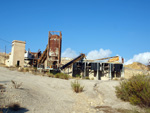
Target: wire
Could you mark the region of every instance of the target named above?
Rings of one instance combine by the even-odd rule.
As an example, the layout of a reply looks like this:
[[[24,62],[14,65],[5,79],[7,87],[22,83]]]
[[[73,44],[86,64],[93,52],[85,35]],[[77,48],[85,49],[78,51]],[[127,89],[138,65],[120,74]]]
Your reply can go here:
[[[1,40],[10,44],[12,43],[1,38],[0,39]]]

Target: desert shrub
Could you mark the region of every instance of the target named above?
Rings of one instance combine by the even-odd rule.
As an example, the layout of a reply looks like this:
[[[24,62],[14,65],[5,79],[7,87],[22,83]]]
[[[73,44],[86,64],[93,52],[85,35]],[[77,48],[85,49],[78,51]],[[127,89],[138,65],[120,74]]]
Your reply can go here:
[[[32,71],[36,72],[37,70],[37,68],[29,68],[29,71],[34,72]]]
[[[121,81],[126,79],[123,77],[120,78]]]
[[[85,79],[89,80],[89,77],[87,76],[86,75]]]
[[[19,103],[13,103],[9,105],[8,104],[8,108],[13,111],[19,111],[21,108]]]
[[[78,81],[78,80],[73,81],[75,82],[71,82],[71,86],[74,92],[78,93],[83,91],[84,86],[81,86],[79,82]]]
[[[22,83],[18,83],[12,80],[11,81],[12,83],[14,88],[17,89],[21,87]]]
[[[69,75],[65,74],[63,74],[63,79],[69,80],[67,79],[69,79]]]
[[[20,72],[24,72],[24,68],[19,67],[18,70]]]
[[[87,76],[85,77],[82,78],[88,80],[90,79],[89,76]]]
[[[55,78],[60,78],[61,74],[60,73],[56,73],[58,74],[55,74]]]
[[[29,68],[24,68],[24,72],[29,72]]]
[[[79,78],[83,77],[82,76],[78,74],[76,75],[74,76],[78,78]]]
[[[1,83],[0,86],[0,92],[5,92],[5,88]]]
[[[94,77],[92,77],[91,80],[94,80]]]
[[[0,85],[0,89],[4,89],[5,88],[1,83]]]
[[[53,77],[55,76],[51,73],[49,72],[47,73],[48,77]]]
[[[11,66],[7,68],[12,71],[19,69],[18,68]]]
[[[18,67],[20,66],[16,64],[15,67],[19,68]]]
[[[116,89],[116,96],[121,99],[125,101],[129,101],[131,104],[138,105],[142,107],[145,106],[150,107],[150,76],[146,75],[138,75],[134,76],[127,80],[125,80],[121,82],[120,81],[120,86],[117,86]]]
[[[57,73],[55,76],[55,78],[59,78],[68,80],[69,79],[69,75],[62,73]]]
[[[115,81],[120,80],[116,77],[114,77],[113,80],[117,80]]]

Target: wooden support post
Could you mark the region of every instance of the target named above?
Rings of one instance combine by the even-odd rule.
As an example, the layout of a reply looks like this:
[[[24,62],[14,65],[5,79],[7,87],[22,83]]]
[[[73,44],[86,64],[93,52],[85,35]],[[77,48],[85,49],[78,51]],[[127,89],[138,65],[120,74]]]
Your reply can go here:
[[[84,71],[84,77],[86,77],[86,62],[85,60]]]
[[[124,77],[124,65],[122,63],[123,67],[121,73],[121,77]]]
[[[112,77],[111,72],[111,62],[109,68],[110,66],[110,76],[109,76],[111,81]]]
[[[98,64],[100,63],[97,63],[97,76],[96,77],[98,81],[99,79],[99,65]]]

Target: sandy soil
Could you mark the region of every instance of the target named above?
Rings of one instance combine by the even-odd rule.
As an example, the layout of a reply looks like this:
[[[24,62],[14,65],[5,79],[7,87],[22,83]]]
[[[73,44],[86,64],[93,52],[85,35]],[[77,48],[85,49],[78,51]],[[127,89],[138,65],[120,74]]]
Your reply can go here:
[[[0,84],[2,84],[6,87],[6,91],[2,93],[1,91],[1,96],[0,100],[1,102],[1,106],[4,105],[9,105],[7,104],[18,102],[23,108],[25,108],[20,111],[17,112],[20,113],[117,113],[116,109],[140,109],[136,107],[131,105],[127,102],[124,102],[118,99],[115,95],[115,86],[119,85],[119,81],[109,81],[87,80],[79,80],[79,81],[84,87],[84,92],[80,93],[77,94],[72,91],[71,86],[71,81],[75,81],[72,79],[68,80],[64,80],[60,79],[47,77],[45,76],[33,75],[29,73],[26,73],[14,71],[10,71],[9,69],[2,67],[0,67]],[[15,89],[10,81],[13,80],[19,83],[23,82],[22,83],[21,87],[19,89]]]

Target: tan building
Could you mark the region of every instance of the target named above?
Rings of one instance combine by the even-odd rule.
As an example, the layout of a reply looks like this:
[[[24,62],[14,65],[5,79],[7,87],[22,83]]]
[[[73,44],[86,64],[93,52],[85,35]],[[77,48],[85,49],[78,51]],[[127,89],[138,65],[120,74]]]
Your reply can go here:
[[[6,64],[8,66],[19,66],[24,67],[24,61],[25,47],[26,42],[25,41],[21,41],[15,40],[12,42],[12,46],[11,55],[10,54],[9,59]]]

